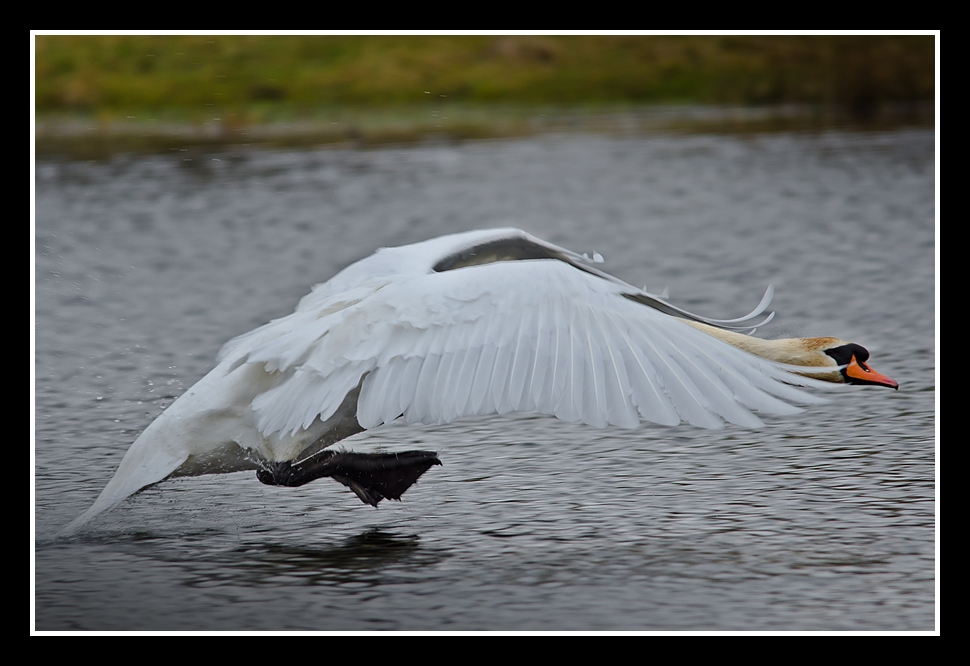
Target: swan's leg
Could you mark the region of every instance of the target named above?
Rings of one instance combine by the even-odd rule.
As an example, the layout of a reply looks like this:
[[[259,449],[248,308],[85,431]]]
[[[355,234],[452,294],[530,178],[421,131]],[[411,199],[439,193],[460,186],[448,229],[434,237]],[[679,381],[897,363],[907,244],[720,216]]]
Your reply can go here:
[[[373,454],[325,450],[295,464],[286,462],[276,463],[273,468],[257,471],[257,478],[264,484],[295,487],[316,479],[329,476],[349,487],[362,501],[376,507],[381,500],[387,498],[397,500],[426,471],[432,466],[441,464],[435,452],[417,451],[383,454]]]

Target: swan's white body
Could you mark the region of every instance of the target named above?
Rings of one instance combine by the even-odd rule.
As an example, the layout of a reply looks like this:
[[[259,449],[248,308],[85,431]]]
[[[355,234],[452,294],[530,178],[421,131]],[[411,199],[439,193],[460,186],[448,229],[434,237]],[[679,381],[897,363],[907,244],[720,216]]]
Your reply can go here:
[[[412,423],[446,423],[464,416],[531,410],[597,426],[637,427],[641,419],[671,426],[684,421],[706,428],[722,428],[724,420],[747,427],[762,425],[753,412],[788,415],[799,410],[788,403],[820,401],[790,385],[798,379],[779,365],[747,353],[687,324],[682,317],[706,322],[593,268],[580,256],[513,229],[494,229],[447,236],[408,246],[382,249],[312,289],[291,315],[273,321],[224,345],[215,368],[169,407],[135,440],[114,476],[92,507],[65,529],[71,531],[142,488],[171,476],[256,469],[263,462],[295,461],[356,432],[400,418]]]

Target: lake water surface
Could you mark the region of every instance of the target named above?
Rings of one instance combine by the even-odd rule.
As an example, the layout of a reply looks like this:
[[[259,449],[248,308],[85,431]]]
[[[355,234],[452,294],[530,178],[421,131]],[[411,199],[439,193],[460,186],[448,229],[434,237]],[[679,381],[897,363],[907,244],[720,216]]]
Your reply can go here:
[[[183,152],[94,163],[41,161],[36,165],[35,620],[37,630],[929,630],[935,629],[934,134],[914,131],[753,135],[554,136],[504,141],[359,150]],[[748,313],[773,282],[777,317],[759,336],[834,335],[868,347],[874,367],[899,381],[900,391],[852,387],[794,417],[770,418],[762,430],[643,426],[639,430],[596,429],[533,415],[472,419],[438,427],[384,426],[344,442],[358,450],[433,449],[443,460],[402,498],[373,509],[329,479],[290,489],[263,486],[252,472],[170,480],[133,497],[70,540],[56,539],[57,531],[91,504],[133,440],[167,405],[208,371],[222,342],[292,310],[309,287],[376,249],[468,229],[513,225],[575,251],[604,254],[606,271],[657,293],[669,285],[672,304],[720,319]]]

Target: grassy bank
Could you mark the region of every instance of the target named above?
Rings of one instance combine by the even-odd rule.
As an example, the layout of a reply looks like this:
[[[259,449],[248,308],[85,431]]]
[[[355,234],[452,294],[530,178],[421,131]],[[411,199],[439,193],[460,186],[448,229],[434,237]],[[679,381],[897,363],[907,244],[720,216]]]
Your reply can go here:
[[[213,142],[243,140],[251,127],[276,128],[262,132],[281,136],[300,126],[322,140],[399,140],[444,130],[453,137],[520,134],[546,124],[620,112],[660,105],[787,106],[820,109],[862,122],[878,118],[885,108],[912,108],[934,97],[934,38],[930,36],[709,37],[643,36],[40,36],[36,38],[36,107],[40,145],[60,137],[163,137],[175,132]]]

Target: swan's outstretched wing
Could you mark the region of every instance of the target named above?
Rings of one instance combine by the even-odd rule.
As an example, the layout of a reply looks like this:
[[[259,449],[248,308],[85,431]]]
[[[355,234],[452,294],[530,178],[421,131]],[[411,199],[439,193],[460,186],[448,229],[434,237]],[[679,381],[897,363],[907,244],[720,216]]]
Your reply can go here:
[[[753,428],[762,424],[752,411],[786,415],[798,411],[787,402],[815,402],[819,400],[789,385],[801,380],[628,296],[628,285],[553,259],[487,263],[395,280],[348,306],[316,316],[306,309],[293,315],[306,319],[286,332],[249,349],[237,362],[261,364],[279,377],[274,386],[256,397],[252,404],[256,425],[263,434],[292,434],[332,415],[347,393],[361,384],[357,415],[360,425],[368,429],[403,416],[407,422],[444,423],[466,416],[530,410],[600,427],[610,424],[630,428],[643,419],[670,426],[684,421],[707,428],[721,428],[724,420]]]

